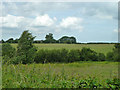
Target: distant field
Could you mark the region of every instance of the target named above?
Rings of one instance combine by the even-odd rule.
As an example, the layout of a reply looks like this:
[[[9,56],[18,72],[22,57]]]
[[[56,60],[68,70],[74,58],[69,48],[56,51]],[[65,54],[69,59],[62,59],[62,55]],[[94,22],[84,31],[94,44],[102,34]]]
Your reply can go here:
[[[80,49],[84,47],[87,47],[92,49],[96,51],[97,52],[104,53],[105,54],[111,51],[112,51],[113,47],[114,49],[114,44],[33,44],[39,49],[59,49],[63,48],[68,49]],[[17,44],[11,44],[15,47],[17,47]]]
[[[3,65],[2,70],[2,79],[3,88],[16,88],[20,87],[35,88],[70,88],[75,87],[73,88],[79,87],[80,80],[84,80],[87,78],[91,77],[93,80],[96,79],[98,84],[99,83],[103,85],[101,86],[105,86],[106,84],[106,79],[111,79],[118,76],[118,63],[116,62],[78,62],[74,63],[62,64],[57,63],[53,64],[39,64],[21,65],[23,64],[15,65]]]

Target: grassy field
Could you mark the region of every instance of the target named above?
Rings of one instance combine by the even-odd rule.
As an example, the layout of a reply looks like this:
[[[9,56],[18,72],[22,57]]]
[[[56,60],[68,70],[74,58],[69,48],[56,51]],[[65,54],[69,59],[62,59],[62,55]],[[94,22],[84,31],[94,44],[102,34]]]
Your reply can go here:
[[[97,52],[104,53],[105,54],[111,51],[112,51],[113,47],[114,49],[114,44],[33,44],[39,49],[59,49],[63,48],[68,49],[82,49],[83,47],[87,47],[92,49],[96,51]],[[17,44],[12,44],[12,46],[17,47]]]
[[[106,85],[106,79],[111,79],[118,76],[118,63],[116,62],[75,62],[77,63],[59,64],[60,63],[52,64],[36,64],[24,65],[20,64],[16,65],[3,65],[2,72],[2,80],[3,88],[18,88],[22,87],[33,88],[78,88],[80,83],[80,80],[84,80],[86,79],[91,81],[90,77],[94,80],[96,79],[98,83],[99,83],[105,87]]]
[[[54,63],[38,64],[34,64],[36,63],[25,65],[21,64],[15,65],[10,65],[4,64],[2,67],[2,87],[5,88],[78,88],[83,87],[87,88],[95,86],[99,86],[100,88],[104,88],[108,87],[107,81],[112,80],[112,79],[118,77],[118,62],[106,62],[108,61],[100,62],[85,62],[81,61],[83,62],[65,63]],[[70,49],[81,49],[84,47],[90,48],[96,51],[96,52],[100,52],[105,54],[109,52],[114,48],[114,44],[33,44],[39,49],[37,50],[44,49],[63,49],[61,48]],[[12,46],[16,48],[17,46],[17,44],[12,44]],[[120,86],[120,80],[118,83],[119,83]],[[113,87],[114,87],[114,85],[110,86]],[[115,83],[114,81],[113,83]],[[108,79],[110,80],[107,80]]]

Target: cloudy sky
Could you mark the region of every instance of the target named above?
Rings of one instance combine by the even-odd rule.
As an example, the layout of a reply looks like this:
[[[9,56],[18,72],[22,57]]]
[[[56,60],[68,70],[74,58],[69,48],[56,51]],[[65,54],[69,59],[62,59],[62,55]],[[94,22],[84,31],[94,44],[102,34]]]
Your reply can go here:
[[[77,41],[80,42],[100,41],[107,41],[109,42],[118,40],[118,3],[116,2],[112,3],[108,2],[82,2],[61,2],[63,3],[55,2],[7,2],[3,2],[0,11],[2,10],[2,14],[0,17],[0,27],[2,27],[2,39],[6,40],[10,38],[19,38],[21,34],[24,30],[28,30],[33,34],[31,35],[36,36],[36,40],[43,40],[45,39],[45,35],[49,33],[53,33],[55,39],[59,39],[63,36],[72,36],[76,37]]]

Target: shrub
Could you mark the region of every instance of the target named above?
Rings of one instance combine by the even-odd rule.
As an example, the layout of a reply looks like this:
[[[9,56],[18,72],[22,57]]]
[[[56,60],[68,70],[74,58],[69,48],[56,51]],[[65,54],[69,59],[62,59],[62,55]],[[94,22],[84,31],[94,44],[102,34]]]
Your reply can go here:
[[[3,43],[2,46],[2,56],[8,56],[6,57],[12,58],[15,54],[15,48],[14,48],[8,43]]]
[[[36,63],[44,63],[47,62],[45,63],[50,62],[52,63],[57,62],[68,62],[68,50],[64,49],[58,50],[46,50],[42,49],[40,50],[36,53],[35,60]]]
[[[106,58],[106,60],[111,61],[115,60],[114,59],[113,55],[115,54],[112,52],[108,52]]]
[[[70,50],[68,54],[68,62],[80,61],[80,50]]]
[[[82,48],[80,55],[81,62],[82,61],[97,61],[98,59],[97,53],[89,48]]]
[[[47,50],[42,49],[38,51],[35,56],[35,60],[33,60],[37,63],[44,63],[46,59],[47,51]]]
[[[98,53],[98,61],[105,61],[105,55],[102,53]]]
[[[60,51],[60,55],[61,59],[60,57],[61,61],[62,62],[67,63],[68,61],[68,50],[64,49],[61,49]]]

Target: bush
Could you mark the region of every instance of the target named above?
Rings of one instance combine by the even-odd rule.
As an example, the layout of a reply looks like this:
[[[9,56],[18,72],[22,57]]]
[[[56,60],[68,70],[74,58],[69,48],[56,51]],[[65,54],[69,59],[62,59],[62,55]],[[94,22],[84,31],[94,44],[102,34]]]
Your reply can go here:
[[[3,43],[2,46],[2,56],[6,56],[10,58],[12,58],[15,54],[15,50],[16,52],[15,48],[14,48],[8,43]]]
[[[99,53],[98,56],[98,61],[105,61],[105,55],[103,53]]]
[[[35,57],[35,62],[38,63],[43,63],[52,62],[50,63],[59,62],[67,62],[68,58],[67,60],[68,56],[68,50],[64,49],[58,50],[46,50],[42,49],[38,51]]]
[[[61,59],[60,57],[61,62],[67,63],[68,61],[68,50],[64,49],[61,49],[60,51],[60,55]]]
[[[46,54],[47,55],[45,50],[42,49],[38,51],[35,56],[35,60],[33,60],[37,63],[44,63],[46,58]]]
[[[105,59],[105,55],[103,53],[99,53],[99,54],[92,50],[88,48],[84,48],[80,51],[81,50],[70,50],[70,51],[65,49],[61,49],[55,50],[56,49],[52,50],[46,50],[42,49],[37,52],[35,56],[35,62],[38,63],[53,63],[57,62],[64,63],[68,63],[78,61],[104,61]]]
[[[114,53],[112,52],[108,52],[106,58],[106,60],[110,61],[114,61],[114,56],[113,58]]]
[[[81,61],[98,61],[98,58],[97,53],[89,48],[82,48],[82,49],[80,53],[80,57]]]
[[[70,50],[68,54],[68,62],[80,61],[80,50]]]

